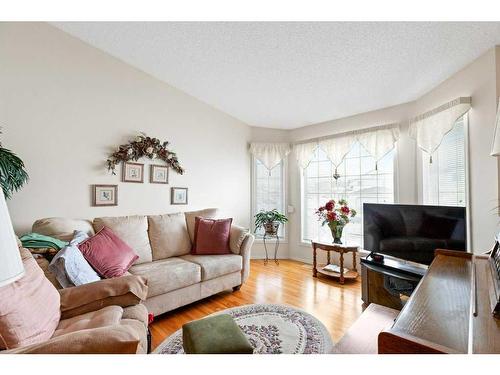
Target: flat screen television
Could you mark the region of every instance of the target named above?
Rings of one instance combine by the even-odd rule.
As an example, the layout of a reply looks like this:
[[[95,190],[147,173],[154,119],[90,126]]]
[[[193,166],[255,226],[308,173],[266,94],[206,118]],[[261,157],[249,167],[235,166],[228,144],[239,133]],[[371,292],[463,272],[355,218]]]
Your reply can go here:
[[[363,203],[363,223],[364,245],[365,250],[422,264],[429,265],[434,257],[434,252],[436,248],[467,251],[466,212],[464,207],[389,204],[381,204]]]

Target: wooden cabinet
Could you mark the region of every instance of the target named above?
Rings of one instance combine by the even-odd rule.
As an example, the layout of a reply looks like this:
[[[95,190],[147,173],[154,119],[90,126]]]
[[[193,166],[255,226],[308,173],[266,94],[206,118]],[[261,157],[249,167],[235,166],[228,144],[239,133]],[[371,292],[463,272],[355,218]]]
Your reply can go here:
[[[488,277],[490,273],[486,271],[487,262],[486,258],[467,253],[444,250],[437,250],[435,258],[429,269],[391,327],[378,335],[378,352],[382,354],[387,353],[500,353],[500,321],[492,316],[489,296]],[[468,331],[472,326],[472,332]]]

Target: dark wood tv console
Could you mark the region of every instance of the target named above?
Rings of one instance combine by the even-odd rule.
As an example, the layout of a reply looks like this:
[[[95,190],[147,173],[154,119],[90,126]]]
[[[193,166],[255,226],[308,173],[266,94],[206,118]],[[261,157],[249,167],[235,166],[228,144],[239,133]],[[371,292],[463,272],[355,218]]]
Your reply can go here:
[[[500,354],[500,319],[493,316],[493,310],[498,299],[495,284],[498,280],[491,271],[488,256],[447,250],[436,250],[436,256],[430,267],[401,311],[371,303],[335,347],[333,352],[338,353],[420,354],[449,353]]]
[[[391,327],[384,330],[378,336],[378,353],[500,353],[500,320],[492,316],[490,295],[492,279],[487,256],[475,256],[469,253],[444,250],[436,250],[436,256],[427,272]]]
[[[408,297],[390,292],[384,285],[385,281],[388,277],[399,280],[411,285],[415,288],[426,272],[428,267],[409,262],[403,261],[387,256],[381,262],[372,260],[370,256],[361,259],[362,293],[362,299],[366,306],[373,303],[398,310],[402,309]]]

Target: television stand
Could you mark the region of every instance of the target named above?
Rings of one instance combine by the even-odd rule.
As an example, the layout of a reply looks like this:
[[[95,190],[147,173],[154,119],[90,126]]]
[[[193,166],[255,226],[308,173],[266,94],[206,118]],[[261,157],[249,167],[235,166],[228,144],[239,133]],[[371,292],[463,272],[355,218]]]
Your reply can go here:
[[[411,294],[427,271],[427,266],[409,262],[385,255],[383,261],[374,261],[370,255],[361,259],[362,293],[362,299],[366,306],[373,303],[395,309],[401,310]]]

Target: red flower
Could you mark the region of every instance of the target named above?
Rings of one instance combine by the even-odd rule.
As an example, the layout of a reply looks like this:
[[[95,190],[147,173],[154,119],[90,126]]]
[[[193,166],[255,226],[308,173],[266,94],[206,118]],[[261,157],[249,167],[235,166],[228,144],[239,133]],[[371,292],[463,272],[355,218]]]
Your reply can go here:
[[[326,203],[325,208],[327,211],[331,211],[333,210],[335,205],[335,201],[333,200],[331,200]]]
[[[318,210],[318,212],[321,212],[325,210],[325,207],[320,207]]]
[[[350,211],[349,207],[345,206],[342,206],[341,208],[341,212],[347,215],[347,213],[348,215]]]
[[[327,215],[327,220],[330,221],[335,221],[337,218],[337,216],[335,212],[328,212]]]

